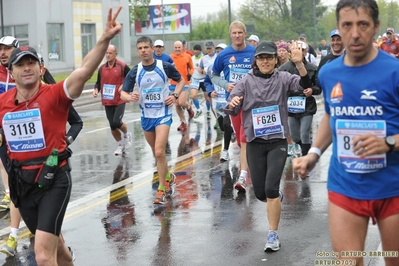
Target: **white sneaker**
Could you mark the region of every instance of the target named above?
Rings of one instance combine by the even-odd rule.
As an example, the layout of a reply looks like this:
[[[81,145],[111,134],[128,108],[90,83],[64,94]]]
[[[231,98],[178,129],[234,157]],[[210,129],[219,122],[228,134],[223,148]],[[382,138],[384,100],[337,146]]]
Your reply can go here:
[[[122,145],[118,145],[118,146],[114,153],[116,157],[117,156],[122,155],[125,151],[125,147]]]
[[[228,150],[224,150],[221,152],[220,161],[220,162],[224,162],[229,160],[229,155]]]
[[[131,132],[127,132],[127,137],[124,138],[124,143],[125,149],[128,149],[132,147],[132,136]]]
[[[246,178],[242,176],[239,176],[239,178],[234,187],[235,189],[239,191],[244,192],[246,191]]]

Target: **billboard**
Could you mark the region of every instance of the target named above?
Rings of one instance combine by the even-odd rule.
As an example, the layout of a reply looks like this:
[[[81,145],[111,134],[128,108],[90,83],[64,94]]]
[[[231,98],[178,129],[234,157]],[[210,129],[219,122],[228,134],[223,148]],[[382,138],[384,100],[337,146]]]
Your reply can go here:
[[[135,22],[135,34],[139,36],[145,35],[146,36],[150,35],[169,34],[182,34],[191,32],[191,15],[190,4],[164,4],[162,13],[162,5],[155,5],[147,7],[147,17],[143,19],[144,18],[138,18]]]

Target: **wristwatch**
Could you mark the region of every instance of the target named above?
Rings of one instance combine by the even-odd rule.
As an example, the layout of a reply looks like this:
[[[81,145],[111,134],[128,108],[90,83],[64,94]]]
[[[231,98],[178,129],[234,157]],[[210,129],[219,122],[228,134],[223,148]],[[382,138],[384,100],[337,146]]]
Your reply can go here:
[[[390,136],[389,136],[385,138],[385,142],[389,148],[389,151],[386,153],[390,153],[394,150],[396,143],[396,141],[394,137]]]
[[[170,94],[176,98],[174,99],[178,99],[179,95],[180,94],[174,93]]]

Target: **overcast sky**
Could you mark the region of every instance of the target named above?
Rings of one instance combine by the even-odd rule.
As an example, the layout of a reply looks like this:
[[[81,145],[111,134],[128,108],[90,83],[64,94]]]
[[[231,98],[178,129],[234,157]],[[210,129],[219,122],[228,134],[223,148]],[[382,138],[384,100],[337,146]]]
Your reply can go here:
[[[207,13],[214,13],[220,10],[222,5],[228,6],[228,0],[162,0],[151,0],[150,5],[157,5],[166,4],[167,4],[190,3],[192,16],[195,17],[203,16],[205,17]],[[240,3],[245,2],[245,0],[230,0],[231,8],[233,10],[238,10]],[[327,5],[335,5],[337,2],[337,0],[322,0],[323,3]]]

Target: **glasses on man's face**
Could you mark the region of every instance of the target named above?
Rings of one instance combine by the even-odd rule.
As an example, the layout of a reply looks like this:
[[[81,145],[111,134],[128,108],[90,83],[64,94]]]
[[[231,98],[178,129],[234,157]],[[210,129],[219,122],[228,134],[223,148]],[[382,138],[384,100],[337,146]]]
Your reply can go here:
[[[261,56],[256,56],[256,59],[260,61],[271,61],[276,58],[275,57],[274,55],[263,55]]]

